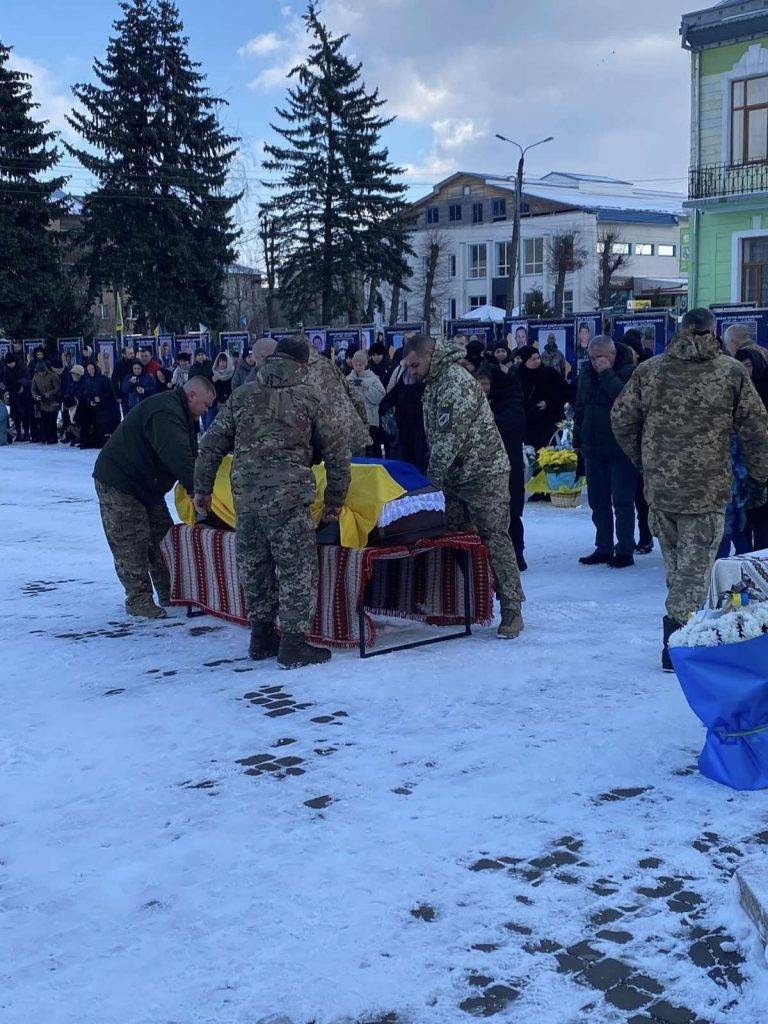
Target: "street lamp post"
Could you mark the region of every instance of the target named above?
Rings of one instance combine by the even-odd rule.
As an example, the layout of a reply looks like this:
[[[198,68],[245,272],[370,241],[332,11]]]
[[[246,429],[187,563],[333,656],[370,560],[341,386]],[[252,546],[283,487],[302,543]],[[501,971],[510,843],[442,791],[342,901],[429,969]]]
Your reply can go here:
[[[553,140],[551,136],[524,147],[518,143],[496,132],[496,138],[516,146],[520,152],[520,156],[517,169],[515,197],[515,206],[513,227],[512,250],[509,272],[510,285],[507,298],[507,315],[511,317],[514,304],[515,274],[517,270],[519,307],[522,308],[522,295],[521,268],[522,262],[520,254],[520,214],[523,180],[523,174],[525,154],[531,149]]]

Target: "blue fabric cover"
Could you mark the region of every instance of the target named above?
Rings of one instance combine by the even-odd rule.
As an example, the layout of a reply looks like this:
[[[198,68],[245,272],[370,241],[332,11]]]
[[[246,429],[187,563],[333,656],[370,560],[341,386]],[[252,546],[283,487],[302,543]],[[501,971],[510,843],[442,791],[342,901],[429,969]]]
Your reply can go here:
[[[713,647],[670,647],[670,656],[685,696],[690,706],[708,730],[705,744],[699,757],[699,769],[705,776],[737,790],[754,790],[768,787],[768,634],[750,640]]]
[[[395,460],[364,458],[352,458],[352,463],[363,464],[377,464],[383,466],[395,481],[408,492],[432,486],[430,480],[415,467],[408,463]]]

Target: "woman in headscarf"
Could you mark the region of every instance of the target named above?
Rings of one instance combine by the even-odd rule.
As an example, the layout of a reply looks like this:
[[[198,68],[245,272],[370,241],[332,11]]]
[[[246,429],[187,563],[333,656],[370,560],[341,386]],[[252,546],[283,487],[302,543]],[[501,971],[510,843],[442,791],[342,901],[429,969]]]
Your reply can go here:
[[[236,367],[234,360],[229,352],[221,352],[216,358],[213,367],[213,382],[216,393],[217,405],[222,405],[227,401],[231,394],[232,388],[232,380]]]
[[[526,419],[526,431],[525,442],[538,450],[548,445],[563,417],[565,405],[568,399],[568,385],[560,373],[553,369],[543,365],[539,351],[531,346],[527,346],[520,349],[515,353],[519,360],[518,374],[523,393]]]

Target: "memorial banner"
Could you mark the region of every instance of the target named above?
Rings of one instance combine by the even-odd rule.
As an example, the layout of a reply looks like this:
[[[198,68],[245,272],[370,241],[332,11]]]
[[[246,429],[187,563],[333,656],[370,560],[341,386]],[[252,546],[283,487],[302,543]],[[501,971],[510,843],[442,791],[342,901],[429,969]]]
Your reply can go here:
[[[750,337],[760,345],[768,348],[768,309],[762,308],[755,308],[751,309],[744,309],[740,312],[734,312],[722,313],[716,316],[718,337],[723,337],[728,327],[734,324],[738,324],[746,326]]]
[[[250,346],[250,335],[248,331],[239,331],[237,332],[220,332],[219,337],[220,351],[224,352],[237,353],[242,357],[248,350]]]
[[[627,330],[634,329],[639,332],[642,340],[643,348],[651,355],[663,354],[669,341],[674,334],[675,322],[671,313],[660,313],[619,314],[612,318],[612,336],[615,341],[620,341]]]

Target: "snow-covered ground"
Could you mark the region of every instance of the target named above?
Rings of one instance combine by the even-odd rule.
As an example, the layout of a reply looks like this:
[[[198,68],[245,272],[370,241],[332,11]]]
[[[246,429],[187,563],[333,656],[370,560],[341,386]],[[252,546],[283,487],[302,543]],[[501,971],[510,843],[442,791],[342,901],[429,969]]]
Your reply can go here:
[[[485,1014],[515,1024],[706,1021],[756,1024],[766,1019],[768,976],[760,949],[736,904],[731,874],[742,855],[768,852],[768,810],[764,794],[739,794],[705,780],[694,769],[703,734],[674,680],[658,668],[664,581],[658,552],[625,571],[580,567],[575,559],[591,550],[592,528],[586,509],[527,508],[526,631],[516,642],[501,642],[486,628],[469,639],[360,662],[355,652],[336,654],[329,667],[289,673],[247,662],[245,630],[210,618],[187,620],[180,609],[158,624],[127,619],[100,524],[90,476],[93,454],[16,444],[0,451],[0,731],[0,1021],[15,1024],[251,1024],[273,1013],[298,1024],[354,1021],[450,1024]],[[261,771],[259,755],[301,759]]]

